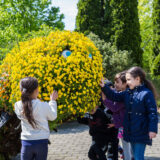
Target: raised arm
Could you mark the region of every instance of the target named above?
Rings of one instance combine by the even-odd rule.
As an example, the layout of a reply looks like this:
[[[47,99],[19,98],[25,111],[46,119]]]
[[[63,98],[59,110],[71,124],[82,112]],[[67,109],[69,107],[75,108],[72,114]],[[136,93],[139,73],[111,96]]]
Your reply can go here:
[[[49,104],[45,102],[44,101],[45,105],[45,108],[46,106],[45,110],[47,113],[46,112],[47,116],[47,119],[51,121],[55,120],[57,117],[57,105],[56,101],[53,100],[49,102]]]
[[[123,92],[117,92],[114,90],[110,89],[110,87],[109,87],[106,85],[102,87],[102,92],[105,94],[107,98],[113,101],[120,102],[124,102],[124,97],[126,92],[125,91]]]
[[[48,106],[48,103],[46,103],[47,113],[47,119],[52,121],[56,119],[57,117],[57,104],[56,100],[58,97],[58,92],[54,90],[52,94],[50,96],[50,101]]]

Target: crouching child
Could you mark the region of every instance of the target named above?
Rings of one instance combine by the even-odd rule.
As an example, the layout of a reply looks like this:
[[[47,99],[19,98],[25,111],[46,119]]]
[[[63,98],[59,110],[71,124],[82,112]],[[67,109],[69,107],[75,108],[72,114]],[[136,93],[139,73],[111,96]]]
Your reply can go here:
[[[112,113],[104,109],[104,107],[102,103],[100,106],[95,107],[95,109],[91,111],[93,112],[87,113],[83,116],[85,117],[78,117],[77,120],[79,123],[88,125],[89,127],[89,133],[92,137],[92,143],[89,150],[88,155],[88,157],[92,160],[107,160],[105,153],[107,152],[109,142],[113,141],[112,140],[113,134],[115,134],[115,128],[109,128],[108,125],[109,124],[111,123]]]

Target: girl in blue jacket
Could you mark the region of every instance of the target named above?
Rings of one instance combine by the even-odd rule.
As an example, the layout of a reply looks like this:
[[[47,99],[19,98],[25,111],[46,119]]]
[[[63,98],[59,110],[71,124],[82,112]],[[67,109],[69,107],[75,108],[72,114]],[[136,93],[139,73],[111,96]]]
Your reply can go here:
[[[116,91],[112,90],[107,86],[105,85],[103,80],[102,79],[100,85],[102,88],[103,93],[107,96],[107,98],[113,100],[111,101],[124,102],[126,108],[123,125],[124,127],[124,140],[131,143],[132,148],[135,160],[144,160],[144,154],[147,143],[149,145],[153,144],[152,143],[152,138],[156,137],[158,126],[158,121],[157,108],[156,104],[155,99],[156,94],[155,89],[151,82],[146,79],[145,72],[139,67],[133,67],[127,71],[126,76],[127,84],[129,88],[126,90],[122,92],[117,93]]]

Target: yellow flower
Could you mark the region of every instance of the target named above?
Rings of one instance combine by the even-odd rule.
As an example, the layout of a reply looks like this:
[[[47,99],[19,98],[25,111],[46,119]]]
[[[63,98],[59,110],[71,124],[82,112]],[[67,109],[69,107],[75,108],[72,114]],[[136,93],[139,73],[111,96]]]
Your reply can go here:
[[[58,105],[58,113],[62,116],[58,116],[58,120],[59,122],[67,119],[71,116],[77,114],[82,114],[91,109],[96,105],[99,99],[100,90],[99,83],[102,76],[102,57],[100,53],[93,43],[86,37],[81,33],[66,31],[56,31],[50,33],[47,37],[43,37],[35,38],[26,42],[22,42],[17,46],[9,53],[7,55],[0,67],[0,77],[5,77],[8,83],[0,83],[0,97],[3,97],[3,104],[7,104],[13,105],[16,101],[20,100],[21,94],[19,86],[19,82],[21,78],[28,76],[33,76],[37,78],[39,83],[39,97],[44,101],[50,101],[50,93],[52,93],[53,89],[58,90],[59,97],[57,101]],[[67,57],[63,51],[66,50],[70,50],[71,54]],[[89,54],[92,54],[92,58],[89,58]],[[4,76],[5,72],[8,76]]]

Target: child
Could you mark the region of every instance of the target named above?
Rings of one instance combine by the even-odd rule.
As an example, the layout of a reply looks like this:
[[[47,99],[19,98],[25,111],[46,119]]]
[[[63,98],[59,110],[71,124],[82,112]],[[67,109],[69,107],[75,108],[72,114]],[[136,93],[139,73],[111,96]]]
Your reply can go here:
[[[108,128],[107,124],[111,123],[111,117],[112,117],[111,113],[107,112],[104,111],[104,107],[101,105],[100,107],[96,107],[91,113],[84,114],[86,115],[82,118],[77,118],[78,122],[84,124],[89,125],[89,132],[92,137],[92,144],[90,148],[88,153],[88,157],[92,160],[107,160],[105,154],[107,150],[108,144],[112,139],[113,134],[115,133],[114,128]],[[114,158],[114,160],[118,160],[118,158]]]
[[[116,129],[114,123],[113,125],[114,116],[113,118],[113,113],[107,106],[104,102],[104,100],[103,102],[104,95],[106,100],[106,96],[103,94],[103,91],[102,94],[102,102],[105,107],[105,110],[110,111],[112,114],[112,120],[111,122],[113,123],[108,124],[108,127],[111,128],[113,127],[115,132],[112,137],[113,140],[109,143],[108,148],[108,153],[107,155],[108,159],[106,160],[113,160],[113,157],[117,157],[116,160],[118,157],[118,152],[119,150],[118,145],[119,141],[117,137],[118,133],[118,129]],[[111,88],[112,89],[114,89],[114,86],[112,82],[107,80],[108,79],[104,80],[105,84]],[[121,152],[120,153],[122,156]]]
[[[124,103],[120,102],[114,102],[106,98],[106,97],[102,92],[102,97],[104,105],[108,107],[113,113],[113,122],[115,126],[115,128],[119,129],[118,138],[122,140],[123,149],[124,157],[125,160],[130,160],[132,159],[132,155],[130,143],[127,143],[127,142],[123,140],[123,121],[124,117],[125,109]],[[125,73],[126,75],[126,72],[122,72],[117,74],[116,73],[115,80],[115,90],[119,92],[122,91],[126,90],[127,87]]]
[[[144,160],[144,155],[146,144],[151,145],[152,139],[152,138],[156,137],[157,130],[158,126],[158,122],[157,109],[155,100],[154,95],[155,97],[155,90],[153,86],[150,81],[147,80],[145,76],[145,72],[139,67],[133,67],[127,71],[126,74],[127,85],[130,87],[125,91],[117,93],[116,91],[110,89],[109,87],[105,86],[103,80],[102,80],[100,85],[101,85],[103,93],[110,99],[114,101],[120,102],[124,102],[126,111],[125,112],[123,127],[124,127],[124,140],[131,143],[131,145],[133,152],[135,160]]]
[[[48,147],[48,140],[50,133],[48,124],[48,120],[52,121],[56,119],[57,115],[57,104],[55,100],[59,97],[57,91],[54,91],[50,96],[51,102],[50,100],[49,104],[45,102],[42,102],[38,99],[37,98],[39,93],[38,88],[38,82],[36,78],[30,77],[26,77],[20,81],[21,97],[21,101],[16,102],[15,105],[15,112],[17,116],[21,121],[22,132],[21,133],[21,141],[22,145],[21,150],[21,160],[45,160],[47,159]]]

